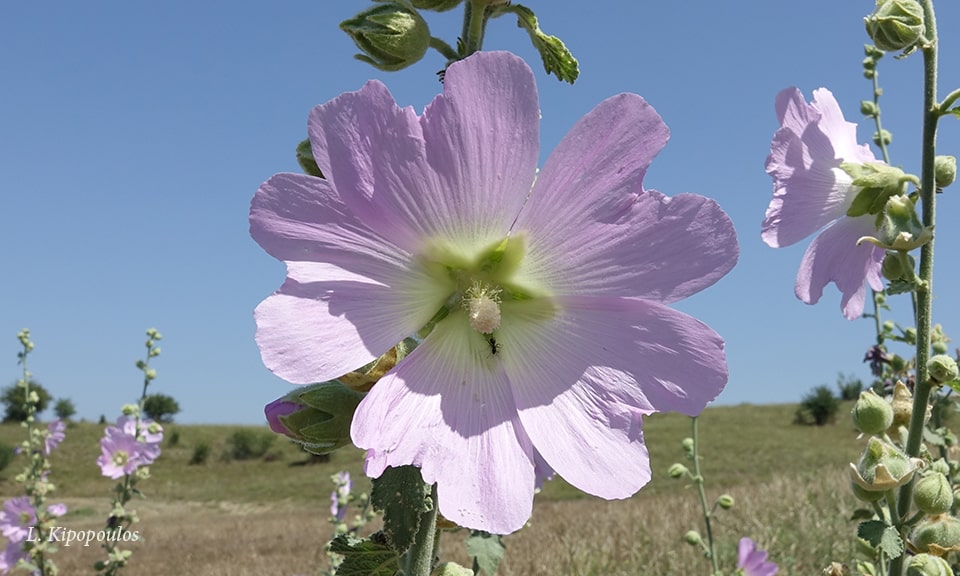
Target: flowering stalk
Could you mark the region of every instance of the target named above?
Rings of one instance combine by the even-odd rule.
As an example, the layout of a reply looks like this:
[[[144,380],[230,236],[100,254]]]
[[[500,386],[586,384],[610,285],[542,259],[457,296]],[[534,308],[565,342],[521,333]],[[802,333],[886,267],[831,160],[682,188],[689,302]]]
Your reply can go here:
[[[107,555],[107,560],[95,562],[94,568],[105,576],[115,576],[128,562],[133,552],[119,549],[120,535],[139,520],[135,511],[126,511],[125,506],[135,494],[143,494],[135,487],[138,481],[149,477],[149,466],[160,454],[159,444],[162,440],[162,429],[159,424],[141,419],[149,384],[156,378],[156,370],[149,366],[150,360],[160,354],[161,350],[155,343],[163,337],[155,328],[147,329],[146,357],[136,362],[136,367],[143,372],[144,380],[140,399],[137,404],[124,406],[123,415],[114,426],[108,427],[101,442],[102,454],[98,462],[104,475],[116,479],[122,476],[123,480],[116,485],[111,503],[111,511],[106,522],[106,530],[118,537],[106,538],[102,546]]]
[[[924,90],[920,200],[922,204],[922,222],[925,227],[932,227],[935,223],[935,182],[934,161],[936,153],[936,132],[939,115],[939,108],[936,97],[937,89],[937,33],[934,9],[932,0],[922,0],[926,26],[924,42],[921,48],[924,62]],[[933,385],[929,378],[927,365],[930,355],[930,342],[934,245],[932,239],[921,247],[919,274],[920,281],[916,291],[917,299],[916,317],[917,335],[916,364],[916,379],[913,408],[906,447],[906,455],[914,457],[919,454],[927,406]],[[904,484],[900,491],[896,522],[899,526],[909,513],[914,482]],[[899,576],[903,568],[903,556],[892,560],[889,574]]]
[[[700,468],[700,459],[698,449],[698,417],[691,417],[692,435],[692,459],[694,468],[693,479],[697,489],[705,524],[707,539],[707,553],[711,561],[713,570],[712,574],[716,574],[719,570],[711,524],[712,512],[708,510],[706,496],[704,488],[704,480]]]

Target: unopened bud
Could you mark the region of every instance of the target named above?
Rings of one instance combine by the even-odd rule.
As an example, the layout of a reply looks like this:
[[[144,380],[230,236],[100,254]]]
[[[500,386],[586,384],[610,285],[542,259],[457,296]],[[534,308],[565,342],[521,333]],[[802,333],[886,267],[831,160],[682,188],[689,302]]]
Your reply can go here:
[[[945,188],[954,182],[956,178],[957,166],[957,161],[956,157],[947,155],[940,155],[935,157],[935,182],[938,189]]]
[[[462,0],[412,0],[412,4],[415,8],[422,9],[431,10],[439,12],[446,11],[454,8],[462,2]]]
[[[473,576],[474,574],[473,570],[459,565],[453,562],[446,562],[439,565],[431,572],[431,576]]]
[[[944,474],[937,472],[925,474],[915,485],[914,501],[919,509],[928,514],[941,514],[949,511],[953,504],[953,493],[949,482]]]
[[[905,484],[911,480],[918,467],[922,465],[920,461],[910,458],[897,448],[872,436],[868,442],[858,465],[851,464],[851,480],[867,491],[887,491]]]
[[[941,384],[955,380],[958,376],[958,367],[956,361],[950,356],[943,354],[937,354],[929,359],[927,366],[931,380],[937,384]]]
[[[693,545],[697,545],[702,543],[702,537],[698,532],[694,530],[687,531],[684,536],[684,539],[687,544]]]
[[[929,554],[919,554],[910,558],[906,572],[906,576],[953,576],[953,571],[949,564],[945,559]]]
[[[398,2],[389,2],[379,4],[340,24],[340,28],[350,36],[361,51],[356,57],[382,70],[391,71],[400,70],[417,62],[425,55],[430,43],[430,33],[427,23],[414,9]]]
[[[922,553],[927,553],[939,556],[944,556],[951,552],[960,551],[960,520],[945,514],[927,518],[915,528],[910,537],[910,542],[915,550]]]
[[[876,116],[879,112],[878,108],[874,102],[867,100],[863,100],[861,103],[860,110],[863,115],[868,117],[872,117]]]
[[[852,410],[852,417],[854,425],[862,432],[866,434],[879,434],[888,429],[893,423],[894,415],[892,405],[871,390],[861,393]]]
[[[725,510],[729,510],[734,506],[735,502],[734,498],[728,494],[723,494],[717,499],[717,503],[720,508]]]
[[[892,144],[892,133],[885,129],[881,129],[880,131],[874,133],[872,137],[874,143],[878,146],[886,146]]]
[[[925,28],[923,8],[914,0],[878,0],[874,13],[865,18],[866,31],[878,48],[887,51],[896,51],[905,50],[914,46],[922,37]]]
[[[687,437],[683,439],[681,444],[684,451],[688,453],[693,451],[694,445],[694,441],[691,437]]]
[[[679,478],[690,471],[685,466],[679,463],[675,463],[669,468],[668,473],[671,478]]]

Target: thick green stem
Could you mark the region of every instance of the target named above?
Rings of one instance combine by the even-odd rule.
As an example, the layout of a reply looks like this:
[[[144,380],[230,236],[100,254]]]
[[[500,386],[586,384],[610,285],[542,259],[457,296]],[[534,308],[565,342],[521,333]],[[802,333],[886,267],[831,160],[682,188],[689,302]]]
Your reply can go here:
[[[464,58],[482,49],[485,25],[487,20],[485,14],[487,3],[482,0],[470,0],[466,3],[463,34],[463,40],[465,48]]]
[[[926,42],[922,49],[924,61],[924,88],[920,201],[922,205],[922,221],[924,226],[933,226],[935,222],[935,187],[934,160],[936,153],[936,133],[939,116],[937,98],[937,33],[935,15],[932,0],[922,0],[926,25]],[[919,454],[926,412],[933,385],[929,380],[927,365],[930,354],[930,336],[932,309],[932,290],[934,243],[932,239],[921,250],[919,273],[921,282],[916,292],[916,316],[917,338],[916,361],[916,383],[914,391],[914,401],[906,449],[908,455],[914,457]],[[913,481],[900,488],[896,525],[903,526],[903,519],[909,515],[912,498]],[[903,568],[903,556],[891,562],[889,575],[900,576]]]
[[[433,485],[431,495],[433,504],[430,510],[421,515],[420,526],[413,544],[406,554],[404,574],[408,576],[430,576],[435,552],[437,511],[437,487]]]
[[[706,496],[704,488],[704,481],[700,469],[700,460],[699,453],[697,417],[692,417],[693,462],[694,470],[694,481],[697,488],[705,523],[708,551],[714,574],[718,573],[719,568],[712,531],[711,520],[712,513],[708,508]]]

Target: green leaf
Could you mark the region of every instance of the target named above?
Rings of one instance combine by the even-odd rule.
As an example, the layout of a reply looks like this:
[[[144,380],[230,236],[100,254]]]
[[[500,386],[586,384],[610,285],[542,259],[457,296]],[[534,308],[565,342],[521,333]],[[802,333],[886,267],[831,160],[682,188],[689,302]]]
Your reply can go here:
[[[883,521],[879,520],[871,520],[862,522],[858,525],[857,536],[862,539],[866,540],[871,546],[875,548],[880,545],[887,527]]]
[[[554,75],[560,80],[573,84],[579,76],[579,66],[576,59],[559,38],[543,33],[539,27],[538,21],[533,11],[525,6],[515,4],[509,6],[508,10],[516,14],[518,18],[518,26],[527,30],[534,46],[540,53],[546,72]]]
[[[399,555],[385,543],[377,542],[372,539],[362,539],[349,534],[337,536],[330,544],[330,552],[343,555],[343,561],[337,570],[337,576],[393,576],[399,569]]]
[[[470,536],[466,541],[466,548],[468,555],[474,558],[481,571],[488,576],[493,576],[496,572],[505,552],[505,548],[500,535],[495,535],[480,531],[472,531]]]
[[[960,118],[960,107],[955,107],[948,110],[948,113],[952,114],[958,118]]]
[[[311,142],[308,138],[299,143],[296,149],[296,157],[299,164],[306,174],[324,179],[324,177],[312,154]]]
[[[901,280],[891,281],[886,290],[887,295],[893,295],[915,291],[917,287],[915,283]]]
[[[418,468],[411,466],[388,467],[381,476],[372,482],[371,503],[375,510],[384,512],[384,530],[393,549],[401,554],[411,546],[419,529],[421,516],[432,508],[433,504],[429,496],[431,488],[425,484]]]
[[[896,528],[889,526],[884,530],[880,545],[880,550],[884,552],[888,558],[893,559],[897,558],[904,553],[904,543],[899,533]]]
[[[948,386],[955,391],[955,392],[960,393],[960,380],[952,380],[954,381],[947,382],[946,385]]]

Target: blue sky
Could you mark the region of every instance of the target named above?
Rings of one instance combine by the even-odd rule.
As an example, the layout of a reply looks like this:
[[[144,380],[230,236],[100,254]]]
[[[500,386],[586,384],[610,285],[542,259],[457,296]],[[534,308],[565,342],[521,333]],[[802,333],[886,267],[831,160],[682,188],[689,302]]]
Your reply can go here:
[[[248,236],[247,214],[252,193],[274,172],[297,171],[293,150],[305,134],[309,109],[374,77],[384,80],[400,104],[422,109],[441,88],[434,75],[444,62],[434,51],[418,64],[398,73],[382,73],[352,58],[354,46],[336,25],[371,4],[360,0],[253,3],[172,0],[168,2],[6,3],[0,22],[0,167],[4,240],[0,245],[0,385],[18,378],[16,333],[29,326],[37,345],[30,368],[55,397],[71,397],[83,418],[114,417],[122,404],[138,397],[141,383],[133,362],[143,354],[144,331],[153,325],[164,334],[154,390],[179,399],[182,422],[262,423],[262,406],[290,388],[263,368],[254,339],[253,308],[283,282],[285,267],[265,254]],[[757,2],[731,11],[728,4],[700,0],[684,2],[530,2],[546,31],[561,37],[580,60],[581,77],[573,87],[546,76],[525,35],[509,16],[491,23],[484,48],[513,50],[530,62],[539,80],[543,159],[575,121],[607,96],[634,91],[650,101],[671,128],[672,138],[646,176],[645,185],[668,194],[695,192],[715,198],[733,218],[741,241],[739,265],[716,286],[676,306],[706,322],[726,338],[731,378],[720,404],[794,402],[813,385],[834,383],[838,371],[868,376],[860,360],[874,337],[870,320],[845,321],[840,314],[839,293],[830,285],[818,306],[805,306],[792,295],[795,274],[806,243],[774,251],[761,242],[758,230],[772,190],[763,166],[777,124],[772,103],[778,90],[795,84],[808,96],[821,85],[832,90],[865,143],[874,129],[859,119],[859,101],[871,93],[861,71],[864,17],[874,1]],[[921,57],[900,61],[885,57],[880,66],[885,126],[894,133],[893,162],[918,171]],[[934,315],[948,331],[960,329],[960,277],[954,264],[960,236],[948,222],[959,207],[953,188],[939,197]],[[945,34],[941,42],[941,95],[960,85],[960,36]],[[940,125],[940,153],[960,154],[960,126],[949,120]],[[433,33],[453,43],[459,30],[459,14],[430,18]],[[960,27],[960,4],[942,1],[937,5],[941,31]],[[905,312],[909,303],[901,296],[892,302]]]

